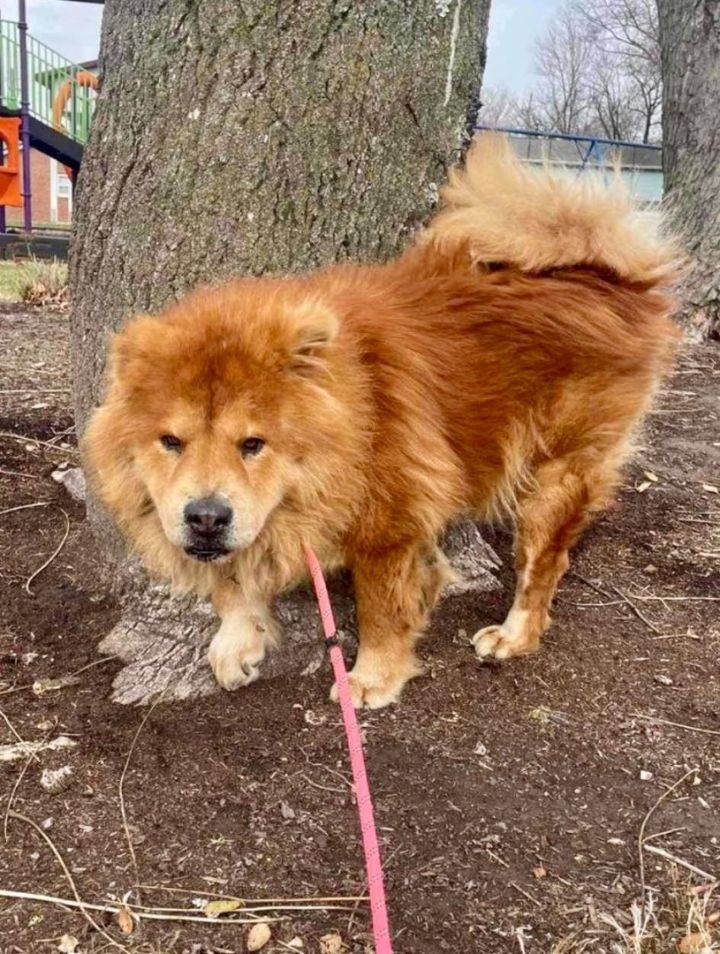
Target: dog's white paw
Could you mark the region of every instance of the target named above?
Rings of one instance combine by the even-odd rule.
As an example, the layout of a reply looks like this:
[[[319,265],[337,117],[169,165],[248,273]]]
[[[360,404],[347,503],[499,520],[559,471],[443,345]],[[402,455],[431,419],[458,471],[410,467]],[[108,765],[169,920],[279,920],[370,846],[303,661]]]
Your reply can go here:
[[[493,658],[502,660],[531,653],[538,649],[538,640],[529,640],[522,635],[520,636],[506,631],[502,626],[494,625],[483,628],[477,632],[472,640],[476,654],[480,659]]]
[[[355,708],[379,709],[399,701],[403,688],[408,681],[422,673],[423,667],[413,654],[409,654],[399,662],[388,661],[381,654],[367,653],[363,654],[361,650],[354,668],[348,675],[348,680],[351,699]],[[332,702],[340,702],[336,683],[331,689],[330,698]]]
[[[261,664],[264,659],[266,650],[266,641],[262,634],[242,634],[240,638],[236,632],[227,633],[222,626],[211,642],[208,652],[208,659],[218,683],[224,689],[230,691],[249,685],[259,677]]]

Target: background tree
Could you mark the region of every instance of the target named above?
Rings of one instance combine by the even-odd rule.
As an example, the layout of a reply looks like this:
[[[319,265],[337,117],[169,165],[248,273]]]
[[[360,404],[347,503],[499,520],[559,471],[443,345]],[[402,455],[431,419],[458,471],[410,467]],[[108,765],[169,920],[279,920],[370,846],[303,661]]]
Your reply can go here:
[[[666,194],[675,225],[683,237],[691,260],[691,266],[682,290],[685,316],[690,326],[703,336],[720,337],[720,3],[716,0],[658,0],[664,93],[663,114],[664,144],[663,156]]]
[[[480,114],[481,123],[489,125],[512,125],[549,132],[586,134],[646,143],[659,141],[662,90],[656,0],[568,0],[550,23],[545,33],[537,42],[534,57],[535,82],[530,94],[516,98],[505,91],[486,90],[483,97],[491,106]],[[496,119],[498,103],[502,105],[499,123]]]
[[[158,309],[196,284],[233,275],[304,269],[340,259],[381,259],[397,252],[427,217],[449,165],[458,159],[474,125],[484,61],[489,0],[420,0],[361,4],[348,0],[283,0],[279,2],[219,0],[106,0],[100,54],[101,91],[77,192],[75,240],[71,259],[72,327],[78,431],[99,395],[107,335],[134,312]],[[120,588],[124,615],[108,644],[135,661],[116,681],[117,694],[127,702],[169,687],[179,695],[212,688],[201,652],[213,620],[202,609],[192,612],[171,601],[121,558],[122,551],[98,513],[94,515]],[[299,637],[316,637],[311,604],[291,601],[283,607],[285,625]],[[476,561],[477,579],[493,582]],[[478,548],[464,559],[483,558]]]

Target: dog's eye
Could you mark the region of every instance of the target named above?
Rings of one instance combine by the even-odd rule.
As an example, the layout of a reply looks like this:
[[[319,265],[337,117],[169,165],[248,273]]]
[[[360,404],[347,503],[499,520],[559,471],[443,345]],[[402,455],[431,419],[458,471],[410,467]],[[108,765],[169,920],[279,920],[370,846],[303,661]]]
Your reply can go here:
[[[182,440],[170,434],[165,434],[160,437],[160,441],[164,448],[179,453],[183,450],[184,444]]]
[[[249,457],[257,455],[265,445],[265,440],[259,437],[248,437],[240,443],[240,450],[243,457]]]

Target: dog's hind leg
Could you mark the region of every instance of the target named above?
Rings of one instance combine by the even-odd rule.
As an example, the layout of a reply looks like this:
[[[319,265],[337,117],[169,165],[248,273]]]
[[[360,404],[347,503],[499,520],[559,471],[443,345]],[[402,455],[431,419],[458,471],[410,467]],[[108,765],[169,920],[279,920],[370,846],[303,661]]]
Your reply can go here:
[[[251,602],[239,597],[236,587],[223,587],[213,594],[213,602],[221,618],[221,625],[211,642],[208,652],[208,659],[218,683],[222,688],[231,691],[254,682],[260,674],[260,665],[264,659],[268,648],[276,645],[279,639],[279,627],[267,605],[261,602]]]
[[[433,544],[415,543],[355,555],[352,564],[359,628],[359,649],[355,664],[349,676],[352,697],[355,707],[379,708],[397,701],[405,684],[423,671],[415,654],[414,647],[426,624],[430,611],[435,604],[444,585],[452,579],[453,575],[442,553]],[[334,687],[331,696],[336,702],[338,696]]]
[[[517,584],[513,604],[503,624],[482,628],[472,640],[479,658],[492,657],[502,659],[532,653],[538,649],[540,638],[550,624],[550,607],[559,581],[569,566],[569,552],[594,513],[604,507],[617,479],[616,464],[598,464],[596,454],[587,452],[549,461],[541,466],[535,476],[535,488],[520,499],[517,518],[516,553]]]

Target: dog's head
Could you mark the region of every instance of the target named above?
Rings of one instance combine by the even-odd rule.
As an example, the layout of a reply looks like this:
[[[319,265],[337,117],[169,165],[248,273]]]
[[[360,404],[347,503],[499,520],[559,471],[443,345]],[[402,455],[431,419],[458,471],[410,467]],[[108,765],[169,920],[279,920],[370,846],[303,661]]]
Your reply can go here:
[[[333,308],[300,283],[249,280],[196,292],[157,317],[141,316],[130,321],[112,341],[108,396],[89,426],[85,447],[102,497],[125,529],[132,527],[128,507],[157,513],[165,538],[189,557],[204,562],[221,560],[254,542],[278,506],[292,501],[293,492],[315,465],[333,402],[330,363],[339,327]]]

